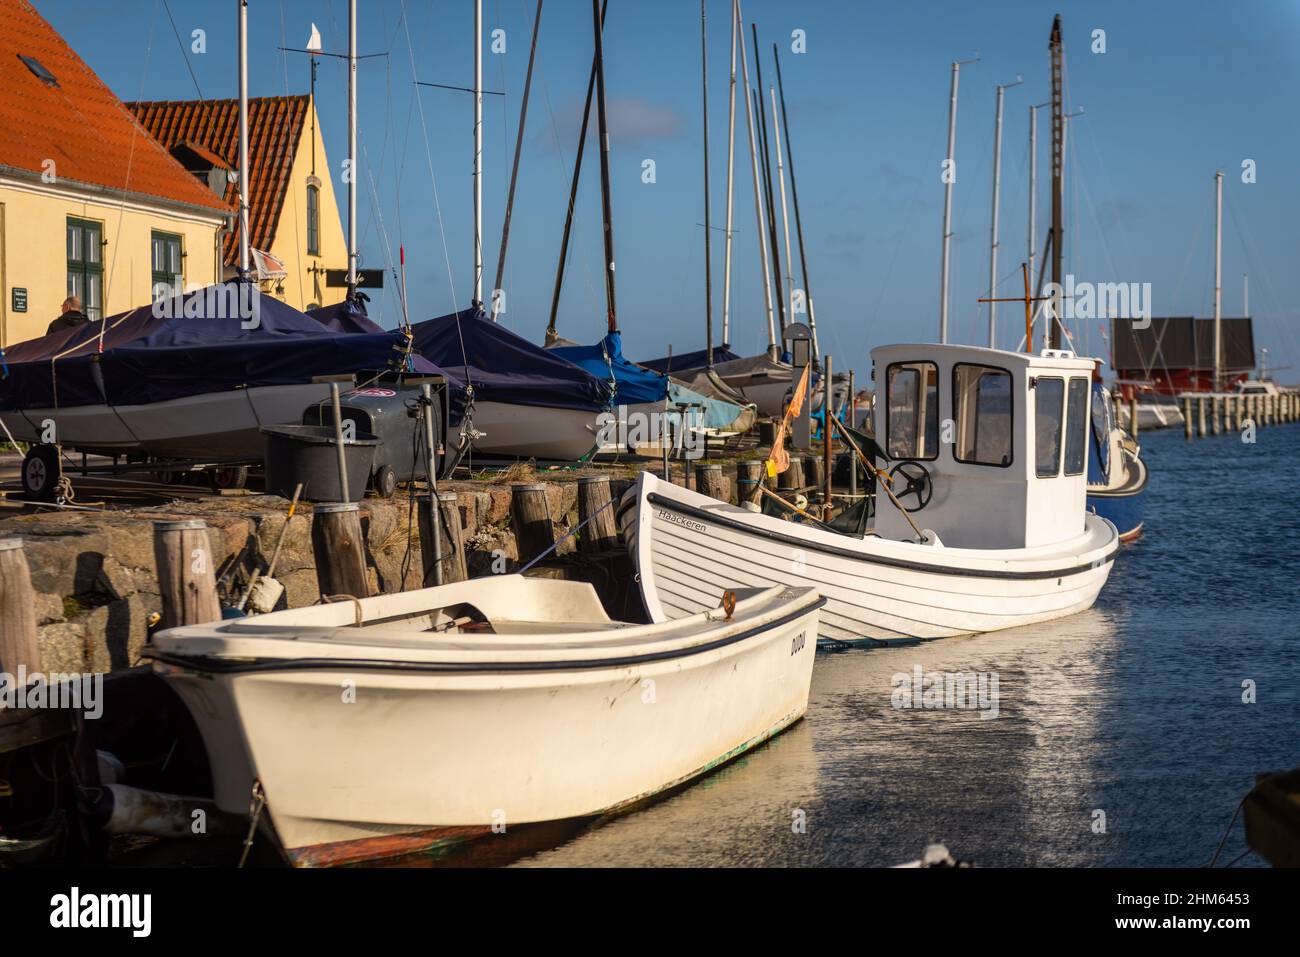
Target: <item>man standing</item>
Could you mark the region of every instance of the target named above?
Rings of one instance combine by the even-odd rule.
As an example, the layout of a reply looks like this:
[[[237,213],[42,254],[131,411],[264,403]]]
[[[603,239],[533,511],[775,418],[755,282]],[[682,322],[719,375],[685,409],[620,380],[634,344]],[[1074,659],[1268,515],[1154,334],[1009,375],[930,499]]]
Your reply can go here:
[[[61,315],[52,321],[47,328],[47,335],[63,329],[75,328],[90,322],[83,310],[82,302],[79,297],[73,295],[64,300],[61,307]]]

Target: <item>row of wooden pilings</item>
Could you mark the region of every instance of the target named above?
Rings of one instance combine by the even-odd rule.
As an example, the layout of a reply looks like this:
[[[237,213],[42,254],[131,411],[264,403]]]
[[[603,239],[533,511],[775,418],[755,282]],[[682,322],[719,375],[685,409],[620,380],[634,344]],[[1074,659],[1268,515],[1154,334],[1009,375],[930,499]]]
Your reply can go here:
[[[154,522],[154,554],[161,601],[160,628],[213,621],[222,618],[216,583],[216,563],[209,547],[207,524],[201,519]],[[323,600],[371,595],[360,508],[356,503],[316,504],[310,533],[319,589]],[[40,669],[35,596],[21,538],[0,539],[0,672],[16,673],[21,664],[31,673]],[[435,522],[433,504],[427,497],[418,502],[419,531],[425,586],[465,581],[468,573],[457,495],[451,492],[438,493],[438,516]],[[521,563],[541,558],[557,546],[545,483],[512,485],[511,516]],[[618,539],[610,475],[596,475],[578,479],[579,551],[595,554],[616,547]],[[722,488],[720,471],[709,474],[710,488]],[[438,549],[433,548],[434,534],[441,536]]]
[[[1258,428],[1294,422],[1300,419],[1300,393],[1283,392],[1276,394],[1243,394],[1182,396],[1185,438],[1202,437],[1227,431],[1241,431],[1251,424]]]

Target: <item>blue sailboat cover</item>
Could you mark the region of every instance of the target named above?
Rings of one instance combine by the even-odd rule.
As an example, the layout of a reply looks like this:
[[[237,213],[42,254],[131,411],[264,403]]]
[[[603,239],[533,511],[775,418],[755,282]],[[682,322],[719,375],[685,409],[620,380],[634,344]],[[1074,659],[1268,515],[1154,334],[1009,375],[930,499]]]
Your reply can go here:
[[[596,345],[559,346],[546,350],[551,354],[560,356],[614,387],[614,403],[626,405],[659,402],[665,399],[668,394],[669,381],[665,375],[647,370],[628,360],[622,355],[620,332],[610,332]]]
[[[477,399],[508,404],[599,411],[609,407],[610,390],[603,379],[595,377],[559,355],[535,345],[489,319],[479,305],[469,309],[412,325],[415,347],[420,354],[451,374],[472,385]]]
[[[644,367],[664,374],[691,371],[704,368],[707,364],[707,350],[702,349],[696,351],[672,355],[640,363]],[[712,350],[715,364],[742,358],[725,346],[717,346]]]
[[[5,368],[0,383],[0,410],[88,405],[137,405],[238,388],[308,383],[316,376],[386,368],[401,356],[394,350],[404,348],[405,336],[391,331],[348,336],[323,328],[319,322],[244,283],[231,281],[195,290],[114,316],[14,345],[5,351]]]

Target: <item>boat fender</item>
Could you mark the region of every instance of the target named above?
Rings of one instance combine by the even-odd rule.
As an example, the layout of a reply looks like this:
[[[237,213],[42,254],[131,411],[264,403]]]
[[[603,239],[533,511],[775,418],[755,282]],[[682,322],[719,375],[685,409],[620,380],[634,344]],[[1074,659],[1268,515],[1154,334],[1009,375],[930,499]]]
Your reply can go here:
[[[742,508],[748,511],[756,513],[760,513],[763,511],[757,503],[747,501],[740,504]]]
[[[212,798],[184,797],[139,789],[119,784],[111,784],[103,787],[82,789],[83,807],[89,818],[109,834],[139,834],[160,837],[179,838],[218,835],[237,835],[245,832],[246,827],[239,817],[219,810]]]
[[[921,543],[927,545],[934,547],[944,547],[940,537],[931,529],[923,527],[922,532]]]
[[[254,585],[249,598],[247,607],[254,614],[268,613],[274,610],[285,590],[284,585],[274,578],[259,577]]]

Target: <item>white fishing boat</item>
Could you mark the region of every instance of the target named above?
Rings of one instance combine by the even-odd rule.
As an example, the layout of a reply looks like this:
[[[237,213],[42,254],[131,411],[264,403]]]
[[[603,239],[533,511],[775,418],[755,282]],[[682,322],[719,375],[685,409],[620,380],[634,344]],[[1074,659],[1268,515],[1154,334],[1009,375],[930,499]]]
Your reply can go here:
[[[763,742],[801,718],[807,705],[821,600],[812,589],[773,587],[661,625],[634,625],[610,620],[589,584],[500,575],[440,587],[168,630],[153,637],[145,655],[188,705],[207,747],[219,808],[248,814],[255,781],[260,782],[274,833],[292,863],[309,866],[397,856],[444,846],[524,824],[606,816],[689,781]]]
[[[1092,605],[1110,573],[1120,537],[1113,523],[1085,510],[1090,390],[1094,362],[1060,350],[1033,355],[953,345],[897,345],[874,350],[878,400],[875,421],[897,505],[877,482],[875,529],[842,531],[833,525],[793,522],[717,501],[644,473],[620,504],[619,523],[638,571],[644,602],[653,621],[669,621],[714,606],[723,589],[777,585],[816,587],[827,599],[819,635],[832,642],[943,637],[1025,625],[1069,615]]]

